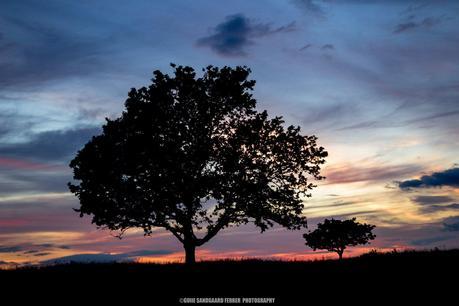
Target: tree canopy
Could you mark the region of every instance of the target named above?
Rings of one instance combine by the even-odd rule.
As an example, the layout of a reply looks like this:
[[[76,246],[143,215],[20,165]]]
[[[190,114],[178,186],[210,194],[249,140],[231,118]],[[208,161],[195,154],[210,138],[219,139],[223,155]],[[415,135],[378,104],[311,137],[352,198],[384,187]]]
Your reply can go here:
[[[343,251],[349,246],[363,245],[368,243],[376,237],[372,232],[375,227],[376,226],[363,223],[356,222],[356,218],[351,218],[353,219],[345,220],[325,219],[323,223],[319,223],[316,230],[303,235],[306,241],[306,245],[312,248],[313,250],[322,249],[335,252],[338,254],[340,259],[342,259]]]
[[[70,191],[79,198],[80,206],[76,211],[82,215],[91,215],[93,223],[100,227],[117,231],[121,234],[129,228],[142,228],[146,235],[151,235],[153,227],[162,227],[171,232],[184,246],[186,253],[186,262],[195,262],[195,248],[207,242],[223,228],[252,222],[263,231],[277,223],[289,229],[298,229],[306,225],[306,218],[302,214],[304,197],[310,197],[310,190],[316,187],[310,180],[321,180],[320,170],[327,154],[323,147],[317,146],[317,136],[305,136],[300,133],[300,127],[291,126],[285,127],[282,117],[269,118],[267,111],[260,112],[255,109],[256,102],[251,93],[256,81],[247,79],[251,71],[247,67],[221,68],[210,66],[204,69],[202,77],[197,77],[193,67],[171,65],[174,70],[173,77],[156,70],[150,86],[130,90],[122,115],[116,119],[106,119],[102,134],[93,137],[77,154],[70,164],[74,174],[74,181],[69,184]]]

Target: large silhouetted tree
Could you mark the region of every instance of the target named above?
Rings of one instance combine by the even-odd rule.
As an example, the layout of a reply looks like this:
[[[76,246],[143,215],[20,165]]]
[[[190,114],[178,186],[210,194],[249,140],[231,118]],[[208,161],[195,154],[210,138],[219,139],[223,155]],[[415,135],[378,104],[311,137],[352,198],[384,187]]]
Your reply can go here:
[[[306,245],[310,247],[315,251],[317,249],[323,249],[335,252],[339,255],[339,259],[342,259],[343,251],[349,246],[363,245],[368,243],[376,237],[372,232],[375,227],[376,226],[363,223],[363,224],[356,222],[356,218],[345,220],[325,219],[323,223],[319,223],[317,229],[303,235],[306,241]]]
[[[299,229],[307,223],[302,213],[304,199],[315,186],[310,180],[323,178],[320,174],[320,167],[328,153],[316,144],[316,136],[301,136],[299,127],[291,126],[284,128],[281,116],[269,119],[266,111],[260,112],[255,110],[256,100],[250,95],[256,81],[246,79],[251,71],[245,67],[219,69],[212,66],[203,69],[203,76],[198,78],[192,68],[171,64],[175,71],[173,77],[156,70],[150,86],[131,90],[125,103],[125,109],[120,117],[114,120],[107,119],[101,135],[93,137],[78,153],[69,165],[73,169],[75,182],[69,184],[70,190],[79,198],[80,206],[76,211],[83,215],[92,215],[92,222],[99,227],[119,231],[120,235],[130,228],[143,228],[145,235],[151,235],[153,227],[161,227],[171,232],[184,246],[187,264],[195,262],[195,248],[204,244],[225,227],[252,222],[263,231],[277,223],[289,229]]]

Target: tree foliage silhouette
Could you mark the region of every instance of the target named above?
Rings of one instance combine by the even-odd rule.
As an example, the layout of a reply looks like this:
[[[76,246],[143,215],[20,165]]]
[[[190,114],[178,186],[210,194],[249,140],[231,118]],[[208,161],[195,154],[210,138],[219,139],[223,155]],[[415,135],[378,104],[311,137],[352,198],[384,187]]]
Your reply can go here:
[[[343,251],[349,246],[364,245],[368,243],[376,237],[371,231],[376,227],[373,225],[357,223],[355,218],[345,220],[325,219],[323,223],[319,223],[317,229],[303,235],[306,241],[306,245],[312,248],[314,251],[318,249],[324,249],[335,252],[339,255],[339,259],[342,259]]]
[[[154,227],[161,227],[171,232],[184,246],[187,264],[195,262],[195,249],[210,240],[223,228],[252,222],[263,231],[277,223],[289,229],[298,229],[306,225],[306,218],[302,216],[303,200],[315,186],[310,180],[321,180],[320,167],[328,153],[316,144],[316,136],[304,136],[300,134],[300,128],[292,126],[284,128],[281,116],[269,119],[266,111],[260,112],[255,110],[256,102],[251,93],[255,84],[255,80],[247,80],[250,71],[247,67],[221,68],[210,66],[203,70],[203,76],[198,78],[193,68],[171,64],[174,70],[173,77],[155,70],[151,86],[130,90],[122,116],[114,120],[106,119],[102,134],[94,137],[77,154],[70,164],[74,174],[74,182],[69,184],[70,191],[79,198],[80,206],[76,211],[83,215],[92,215],[92,222],[99,227],[119,232],[119,238],[129,228],[143,228],[145,235],[150,235]]]

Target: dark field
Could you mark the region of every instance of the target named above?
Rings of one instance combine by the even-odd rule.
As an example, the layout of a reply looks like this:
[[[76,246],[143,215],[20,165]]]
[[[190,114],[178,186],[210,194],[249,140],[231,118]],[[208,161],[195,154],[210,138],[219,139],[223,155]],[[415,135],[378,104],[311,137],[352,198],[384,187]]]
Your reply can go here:
[[[192,298],[221,297],[274,297],[277,304],[303,305],[319,303],[353,303],[364,304],[405,302],[410,305],[414,300],[435,299],[434,305],[440,305],[449,298],[456,300],[459,292],[459,250],[435,251],[400,252],[369,254],[354,258],[345,259],[341,262],[336,260],[297,262],[256,260],[199,262],[194,268],[178,264],[72,264],[35,268],[24,268],[16,270],[0,271],[3,292],[11,293],[10,289],[22,288],[23,296],[15,294],[19,298],[31,298],[35,301],[61,301],[64,306],[71,301],[87,302],[92,305],[97,302],[101,305],[121,304],[130,305],[162,305],[179,302],[181,297]]]

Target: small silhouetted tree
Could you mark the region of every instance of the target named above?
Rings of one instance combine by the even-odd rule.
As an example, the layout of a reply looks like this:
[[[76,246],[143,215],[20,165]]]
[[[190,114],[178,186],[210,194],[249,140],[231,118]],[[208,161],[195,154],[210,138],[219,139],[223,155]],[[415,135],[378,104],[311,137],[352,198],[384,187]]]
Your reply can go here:
[[[303,235],[306,241],[306,245],[312,248],[313,250],[322,249],[335,252],[339,255],[339,259],[342,259],[343,251],[349,246],[364,245],[368,243],[376,237],[372,232],[376,225],[363,224],[356,222],[355,218],[347,220],[345,220],[325,219],[323,223],[319,223],[317,229]]]
[[[309,179],[322,179],[319,169],[328,153],[316,144],[316,136],[301,136],[299,127],[290,126],[284,129],[282,117],[268,118],[267,111],[259,112],[255,110],[256,101],[251,94],[255,81],[246,79],[251,71],[245,67],[230,68],[225,67],[221,69],[210,66],[203,70],[203,76],[198,78],[192,68],[172,65],[175,71],[174,77],[155,70],[151,86],[131,90],[125,103],[125,109],[120,117],[114,120],[106,119],[102,134],[94,137],[80,150],[70,164],[74,174],[74,182],[68,184],[71,192],[79,198],[80,206],[76,211],[83,215],[92,215],[92,222],[98,226],[119,232],[119,238],[129,228],[143,228],[145,235],[150,235],[154,227],[164,228],[172,233],[184,246],[187,264],[195,262],[195,249],[208,241],[225,227],[252,222],[263,231],[277,223],[289,229],[298,229],[306,225],[306,220],[302,213],[304,197],[310,196],[309,191],[316,186]]]

